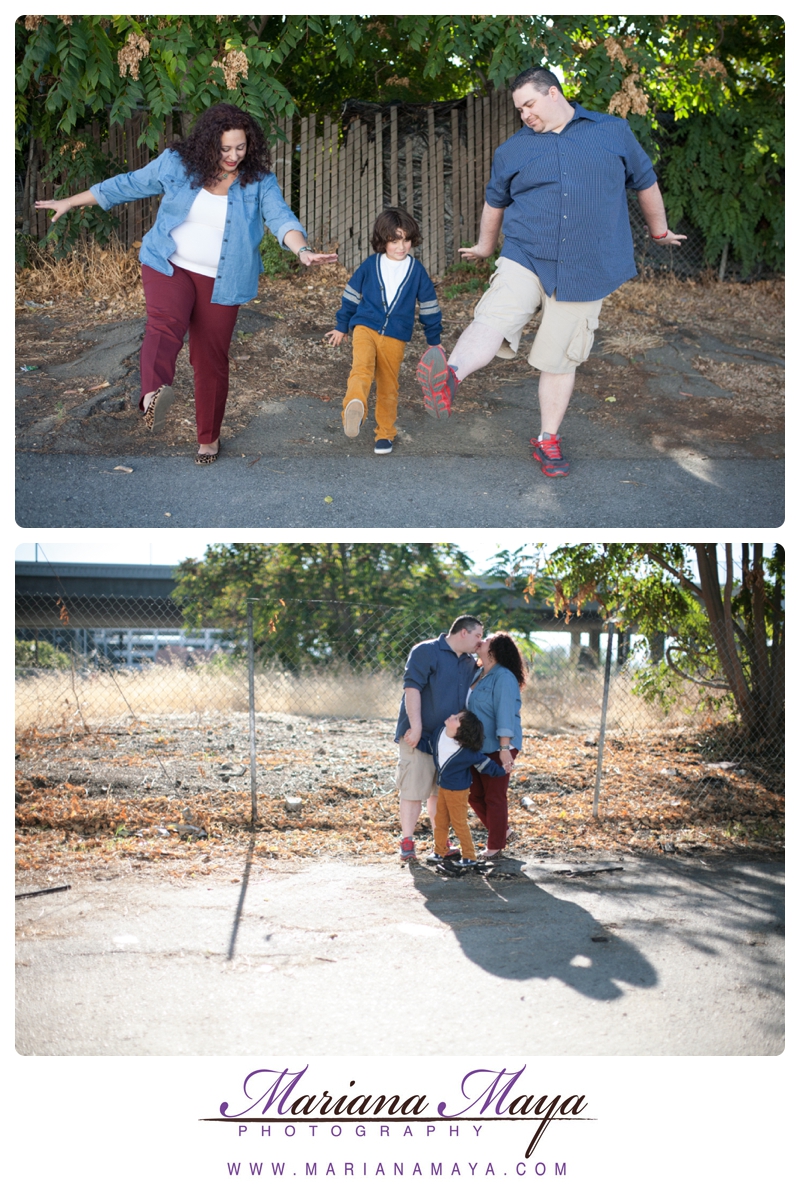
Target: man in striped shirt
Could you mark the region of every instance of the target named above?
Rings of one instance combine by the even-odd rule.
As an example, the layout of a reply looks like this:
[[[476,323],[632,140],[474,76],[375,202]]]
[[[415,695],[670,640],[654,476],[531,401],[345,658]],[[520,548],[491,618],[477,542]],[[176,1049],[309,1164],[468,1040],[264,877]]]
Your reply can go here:
[[[539,67],[525,70],[511,84],[512,98],[524,126],[495,151],[477,245],[459,250],[463,260],[480,261],[492,256],[502,227],[504,242],[490,286],[475,308],[474,321],[465,329],[448,360],[441,346],[427,349],[416,369],[427,412],[438,418],[451,416],[457,386],[471,373],[487,365],[495,355],[511,359],[516,353],[524,327],[541,306],[541,321],[528,360],[539,372],[540,433],[531,443],[544,476],[567,476],[570,467],[562,453],[559,429],[573,392],[576,368],[590,355],[603,298],[636,274],[626,190],[635,188],[651,237],[660,244],[678,247],[685,238],[670,231],[652,163],[623,119],[588,110],[566,100],[556,74]]]

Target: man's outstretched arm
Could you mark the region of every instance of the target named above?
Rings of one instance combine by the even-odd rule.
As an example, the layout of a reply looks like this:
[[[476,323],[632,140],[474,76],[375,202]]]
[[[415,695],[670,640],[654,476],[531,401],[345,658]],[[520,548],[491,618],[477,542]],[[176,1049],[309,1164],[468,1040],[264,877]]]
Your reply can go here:
[[[478,244],[471,247],[459,248],[459,254],[461,259],[472,262],[483,260],[489,258],[495,250],[502,225],[505,208],[495,208],[485,202],[481,218]]]
[[[640,206],[649,230],[650,235],[658,244],[673,246],[679,246],[686,236],[673,233],[668,226],[663,199],[658,184],[654,184],[648,188],[637,192]]]

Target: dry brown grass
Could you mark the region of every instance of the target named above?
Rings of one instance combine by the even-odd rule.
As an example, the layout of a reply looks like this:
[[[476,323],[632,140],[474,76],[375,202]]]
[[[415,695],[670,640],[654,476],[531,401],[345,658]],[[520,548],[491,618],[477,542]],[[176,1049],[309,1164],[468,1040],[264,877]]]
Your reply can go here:
[[[603,336],[602,343],[602,351],[607,354],[612,353],[622,355],[629,358],[663,345],[665,341],[663,336],[655,333],[633,330],[619,330]]]
[[[785,284],[781,278],[751,283],[720,282],[711,275],[697,280],[680,280],[668,275],[653,279],[646,276],[626,283],[603,301],[602,325],[608,336],[660,337],[665,323],[723,334],[728,325],[740,334],[760,340],[780,350],[784,326]],[[114,304],[121,309],[132,304],[144,309],[137,249],[127,250],[113,243],[105,249],[91,241],[57,262],[50,253],[42,253],[16,277],[18,301],[57,302],[82,295],[96,302]],[[311,278],[303,272],[284,278],[262,278],[262,282],[279,301],[280,306],[311,308],[328,303],[347,281],[348,271],[341,266],[314,271]],[[463,322],[479,296],[473,293],[441,302],[454,322]]]
[[[604,300],[601,319],[603,327],[613,331],[624,330],[646,333],[660,333],[665,324],[676,324],[683,330],[697,330],[724,337],[728,329],[755,342],[762,342],[778,354],[782,350],[785,319],[785,281],[778,279],[744,284],[707,278],[681,281],[668,276],[656,279],[642,278],[628,282]]]
[[[719,361],[703,357],[696,357],[692,362],[695,369],[721,388],[735,394],[738,408],[745,408],[759,411],[766,418],[773,417],[778,418],[783,415],[785,398],[785,371],[781,366],[744,359],[734,362]]]
[[[52,670],[18,678],[16,686],[16,727],[18,732],[71,725],[99,727],[157,715],[191,715],[201,722],[209,715],[247,711],[248,685],[246,668],[222,669],[212,665],[190,668],[174,665],[135,670],[73,672]],[[292,673],[274,669],[255,674],[256,712],[355,719],[366,717],[393,720],[397,715],[403,675],[385,671],[360,673],[345,669]],[[532,679],[523,694],[522,720],[524,728],[547,733],[596,731],[599,723],[603,679],[600,673],[578,671],[544,679]],[[696,718],[688,701],[669,715],[633,694],[631,677],[623,673],[613,678],[608,709],[608,729],[643,730],[689,723]]]
[[[510,823],[520,836],[511,853],[523,857],[569,852],[658,853],[664,846],[681,854],[707,853],[778,852],[783,842],[783,797],[768,773],[752,761],[722,772],[705,761],[704,738],[690,730],[658,731],[627,737],[608,737],[599,818],[592,816],[597,751],[571,736],[528,733],[509,790]],[[86,765],[87,755],[100,756],[98,773],[110,762],[138,773],[146,760],[139,737],[120,735],[113,740],[79,733],[54,738],[37,731],[20,742],[22,763],[32,776],[18,776],[16,819],[17,867],[22,873],[38,869],[42,883],[90,871],[99,877],[155,864],[164,876],[189,877],[231,866],[233,877],[240,876],[251,805],[248,791],[228,789],[219,780],[203,792],[122,795],[110,787],[99,797],[89,797],[85,787],[54,776],[51,783],[40,776],[55,749],[63,767]],[[371,858],[396,855],[398,832],[396,793],[390,785],[396,754],[388,725],[366,721],[338,738],[364,771],[346,780],[321,769],[316,747],[324,736],[314,730],[310,744],[307,721],[298,723],[297,744],[265,756],[259,767],[259,824],[253,842],[256,859],[294,860],[326,857]],[[300,813],[288,811],[281,787],[271,789],[267,765],[278,765],[295,776],[293,791],[303,797]],[[203,827],[209,838],[180,838],[181,823]],[[195,769],[213,767],[207,753],[188,754]],[[421,840],[431,841],[425,818],[416,831]],[[385,776],[386,788],[375,786],[374,773]],[[485,837],[479,824],[473,825],[478,843]],[[157,742],[147,736],[149,753]]]
[[[104,249],[92,240],[65,257],[57,260],[51,252],[37,252],[31,265],[18,273],[16,292],[18,306],[30,302],[57,304],[71,298],[82,297],[103,305],[110,311],[122,312],[132,304],[143,307],[140,268],[136,249],[126,250],[115,244]]]

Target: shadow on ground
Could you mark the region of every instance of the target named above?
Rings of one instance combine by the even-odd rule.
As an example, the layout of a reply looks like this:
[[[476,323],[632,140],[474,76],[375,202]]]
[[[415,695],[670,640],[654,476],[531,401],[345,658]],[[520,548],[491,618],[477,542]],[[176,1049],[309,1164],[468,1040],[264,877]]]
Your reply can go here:
[[[522,861],[505,862],[502,872],[488,879],[472,874],[456,880],[440,876],[418,865],[414,870],[415,887],[424,896],[427,910],[453,931],[466,958],[500,979],[518,981],[555,979],[587,997],[605,1002],[623,996],[623,985],[647,988],[657,985],[657,971],[631,943],[609,934],[599,921],[573,901],[549,893],[524,877]]]

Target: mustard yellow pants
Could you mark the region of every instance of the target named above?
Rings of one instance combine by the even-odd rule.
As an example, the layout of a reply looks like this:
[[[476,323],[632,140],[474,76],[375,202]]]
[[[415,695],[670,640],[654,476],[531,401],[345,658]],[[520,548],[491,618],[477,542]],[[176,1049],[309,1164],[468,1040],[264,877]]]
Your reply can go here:
[[[368,408],[368,398],[373,378],[376,382],[375,418],[376,422],[375,439],[394,439],[396,435],[396,419],[399,383],[398,376],[406,345],[404,341],[382,335],[368,327],[357,325],[352,331],[353,353],[353,362],[343,403],[343,410],[351,400],[358,399],[363,402],[365,414]]]
[[[469,789],[454,791],[439,787],[434,830],[434,851],[439,855],[444,855],[448,850],[448,834],[451,823],[458,839],[463,859],[476,860],[476,854],[470,828],[467,819]]]

